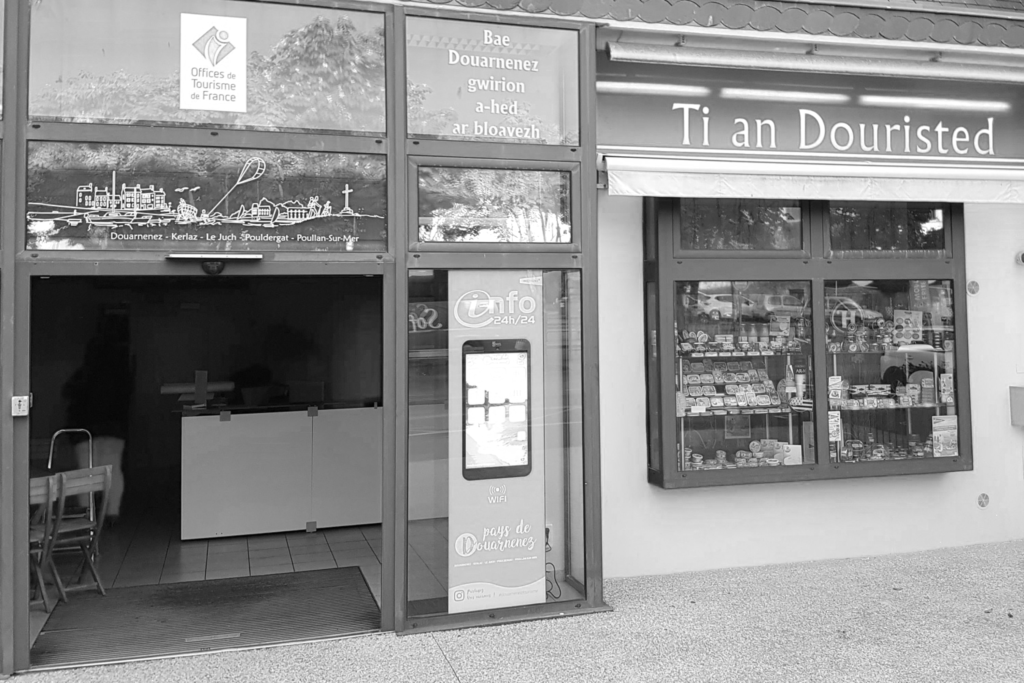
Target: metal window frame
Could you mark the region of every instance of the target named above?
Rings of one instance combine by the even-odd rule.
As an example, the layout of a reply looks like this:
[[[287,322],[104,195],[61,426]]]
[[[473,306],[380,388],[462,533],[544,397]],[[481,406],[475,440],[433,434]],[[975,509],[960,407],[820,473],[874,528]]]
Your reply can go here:
[[[927,250],[920,250],[922,255],[908,258],[894,254],[888,257],[887,252],[881,251],[870,257],[861,256],[862,252],[855,250],[841,250],[833,249],[830,219],[831,216],[827,206],[822,218],[825,226],[821,232],[826,258],[856,260],[935,260],[952,259],[954,255],[953,223],[952,218],[953,204],[946,202],[898,202],[904,204],[909,208],[936,208],[942,210],[944,247],[942,254],[936,254]],[[844,204],[854,203],[859,204],[877,203],[869,200],[850,202],[838,202]]]
[[[832,255],[828,241],[828,201],[809,201],[805,221],[810,232],[810,253],[807,257],[782,255],[696,259],[680,258],[673,253],[679,206],[670,199],[648,199],[645,232],[656,231],[656,253],[646,261],[645,282],[656,283],[658,308],[656,317],[648,311],[648,344],[652,330],[657,330],[657,353],[661,361],[648,363],[648,381],[659,384],[658,404],[649,390],[648,410],[650,429],[657,425],[658,435],[648,434],[648,449],[658,447],[661,468],[650,467],[653,456],[648,454],[648,482],[663,488],[683,488],[969,471],[973,469],[968,342],[963,205],[947,203],[944,215],[948,255],[944,258],[844,258]],[[676,472],[674,345],[674,287],[681,280],[807,281],[811,284],[812,326],[812,360],[814,371],[814,395],[815,464],[769,468]],[[827,353],[824,314],[825,281],[846,279],[945,280],[953,282],[957,413],[961,437],[959,457],[912,460],[847,463],[831,463],[828,452]]]
[[[383,138],[388,136],[387,113],[391,99],[385,97],[385,131],[337,131],[318,129],[272,129],[268,127],[247,127],[239,125],[176,123],[162,121],[106,122],[76,122],[54,117],[32,117],[26,106],[26,118],[34,128],[46,125],[64,125],[83,126],[94,125],[118,128],[140,127],[145,128],[169,128],[179,130],[198,130],[221,132],[277,133],[283,135],[307,135],[342,136],[372,138]],[[388,17],[392,11],[388,4],[377,4],[372,0],[361,2],[356,0],[262,0],[223,0],[242,4],[287,7],[308,7],[340,11],[348,11],[382,15],[385,34],[385,74],[387,73],[388,37]],[[25,40],[29,43],[23,62],[18,62],[26,66],[20,75],[25,81],[29,81],[31,54],[31,10],[25,19],[28,24]],[[31,87],[26,90],[27,104],[31,104]]]
[[[288,252],[269,254],[259,263],[231,263],[220,277],[264,277],[373,275],[383,277],[383,309],[384,361],[382,371],[385,423],[395,424],[400,407],[395,395],[396,321],[406,317],[396,313],[397,279],[394,255],[400,203],[405,199],[398,190],[396,137],[314,132],[310,133],[193,126],[186,127],[29,121],[28,114],[28,74],[9,69],[3,87],[6,110],[2,124],[4,144],[0,151],[2,178],[0,217],[6,228],[0,234],[0,321],[0,389],[6,406],[12,395],[29,393],[29,338],[31,278],[42,276],[161,276],[202,275],[198,260],[170,261],[165,257],[175,249],[140,251],[26,251],[27,155],[29,142],[103,143],[368,154],[379,155],[387,164],[388,225],[387,252]],[[0,675],[29,669],[28,578],[28,421],[11,418],[9,410],[0,413],[0,546],[0,603],[14,607],[0,611]],[[394,542],[395,513],[394,496],[395,436],[386,429],[383,447],[382,534],[383,538],[381,630],[394,630]],[[4,57],[6,64],[27,64],[29,53],[29,3],[5,2]],[[384,17],[385,47],[398,43],[393,6],[326,0],[311,0],[309,6],[377,13]],[[385,59],[387,130],[396,131],[394,59]],[[290,3],[250,0],[285,7]]]
[[[580,166],[579,162],[542,160],[531,161],[485,158],[427,156],[408,156],[408,204],[410,211],[409,252],[444,252],[461,253],[484,252],[544,254],[553,253],[582,253],[580,232],[577,227],[581,209],[581,187]],[[556,172],[569,174],[571,242],[566,243],[546,243],[428,242],[419,239],[419,170],[425,167],[475,169],[493,170]]]
[[[675,198],[676,208],[674,212],[672,249],[671,253],[675,259],[754,259],[811,258],[811,229],[809,220],[803,216],[809,211],[809,202],[805,200],[793,199],[776,199],[772,201],[790,201],[799,205],[801,209],[801,249],[769,250],[708,249],[704,250],[682,249],[681,244],[681,232],[682,226],[679,206],[685,198]]]
[[[77,124],[51,124],[60,129],[51,137],[49,129],[41,136],[27,135],[25,140],[26,154],[19,171],[26,179],[28,174],[28,147],[37,143],[126,145],[161,147],[187,147],[191,149],[213,149],[287,151],[299,153],[372,154],[388,164],[387,140],[352,139],[310,140],[315,144],[326,143],[311,149],[300,145],[304,136],[296,133],[286,140],[287,134],[230,131],[231,135],[221,135],[219,131],[202,131],[159,128],[126,130],[120,139],[116,128],[86,124],[80,131]],[[19,260],[30,259],[76,262],[104,260],[145,261],[156,262],[164,259],[169,252],[181,251],[180,247],[164,245],[157,249],[121,250],[27,250],[27,196],[24,192],[17,195],[18,215],[16,219],[17,249]],[[338,262],[367,262],[390,260],[390,251],[317,252],[298,250],[264,252],[264,262],[323,260]],[[389,211],[387,244],[390,248],[396,238],[393,234],[395,222]],[[391,175],[389,167],[386,180],[390,197]],[[38,131],[44,127],[31,123],[30,128]],[[206,144],[194,144],[201,139]],[[362,151],[372,147],[372,152]]]
[[[547,269],[578,270],[581,278],[584,486],[585,599],[576,601],[556,602],[468,613],[410,616],[408,612],[407,562],[408,524],[408,327],[403,319],[398,336],[397,396],[405,397],[397,426],[395,611],[397,633],[406,634],[604,611],[601,535],[597,294],[597,190],[588,180],[597,178],[595,28],[544,18],[505,17],[411,7],[395,9],[399,24],[407,17],[426,17],[544,28],[574,29],[579,35],[580,144],[576,146],[529,145],[405,138],[396,166],[401,168],[409,197],[404,205],[408,239],[400,242],[395,255],[400,273],[397,312],[408,310],[408,270]],[[418,218],[416,167],[425,161],[435,165],[474,167],[489,159],[485,167],[510,168],[549,168],[573,172],[573,243],[566,245],[439,245],[443,249],[424,249],[413,229]],[[397,81],[405,83],[405,45],[396,48]],[[404,122],[406,92],[403,87],[397,109]],[[395,138],[405,134],[405,125],[399,126]],[[454,247],[473,246],[471,250]]]
[[[396,239],[394,214],[393,143],[392,111],[397,85],[392,74],[389,47],[398,43],[394,19],[394,9],[391,5],[353,2],[349,0],[303,0],[302,5],[380,15],[383,20],[385,49],[385,134],[320,131],[283,131],[196,124],[187,125],[118,123],[83,123],[34,120],[29,117],[29,69],[17,74],[16,111],[8,111],[9,117],[18,120],[25,147],[34,142],[90,143],[242,149],[349,154],[368,154],[382,157],[387,165],[388,209],[388,234],[385,251],[317,252],[294,250],[264,253],[264,262],[324,260],[339,262],[392,262]],[[96,250],[27,250],[26,210],[28,198],[23,190],[13,196],[18,208],[12,225],[16,228],[18,261],[30,259],[88,262],[102,260],[159,262],[174,248],[108,251]],[[28,65],[31,49],[31,8],[25,10],[19,29],[17,63]],[[282,8],[293,7],[297,4],[273,0],[233,0]],[[16,173],[27,177],[27,150],[19,161]]]

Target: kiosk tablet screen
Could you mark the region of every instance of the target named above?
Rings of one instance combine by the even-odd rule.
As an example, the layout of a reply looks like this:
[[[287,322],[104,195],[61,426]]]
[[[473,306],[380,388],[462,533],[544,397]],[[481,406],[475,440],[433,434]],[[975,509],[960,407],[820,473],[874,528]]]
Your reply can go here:
[[[504,340],[472,340],[463,344],[463,408],[464,420],[463,443],[463,474],[466,479],[483,479],[525,476],[531,472],[530,408],[530,343],[524,339]]]

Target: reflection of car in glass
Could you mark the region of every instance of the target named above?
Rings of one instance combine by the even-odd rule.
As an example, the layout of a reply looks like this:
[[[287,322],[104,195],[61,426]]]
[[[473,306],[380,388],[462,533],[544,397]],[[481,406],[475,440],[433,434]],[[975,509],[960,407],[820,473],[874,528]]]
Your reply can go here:
[[[797,297],[790,295],[764,295],[762,306],[764,317],[769,318],[774,315],[779,316],[800,316],[804,314],[805,310],[805,302]]]
[[[826,296],[826,309],[831,316],[834,313],[844,315],[851,322],[855,324],[861,324],[868,323],[872,321],[879,321],[883,319],[883,315],[879,312],[870,309],[864,308],[850,297],[838,296]]]
[[[699,300],[699,297],[692,294],[687,293],[678,295],[678,301],[679,305],[691,311],[693,315],[699,315],[703,313]]]
[[[697,307],[712,320],[731,319],[734,314],[734,296],[729,294],[702,295]],[[744,317],[752,316],[756,310],[756,305],[748,298],[740,296],[738,299],[740,307],[740,315]]]

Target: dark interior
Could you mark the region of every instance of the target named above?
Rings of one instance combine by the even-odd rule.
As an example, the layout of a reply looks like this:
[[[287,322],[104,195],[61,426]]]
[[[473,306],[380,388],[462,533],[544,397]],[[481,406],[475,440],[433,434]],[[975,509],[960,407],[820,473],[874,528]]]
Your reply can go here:
[[[193,382],[197,371],[206,370],[210,382],[234,380],[236,391],[212,399],[233,408],[288,409],[291,404],[352,407],[382,403],[382,281],[374,276],[339,277],[40,278],[33,280],[31,384],[34,398],[31,427],[33,470],[45,468],[52,433],[61,428],[87,426],[93,430],[115,432],[127,441],[124,459],[126,509],[174,490],[180,480],[180,396],[161,394],[163,384]],[[73,468],[66,439],[57,442],[54,469]]]

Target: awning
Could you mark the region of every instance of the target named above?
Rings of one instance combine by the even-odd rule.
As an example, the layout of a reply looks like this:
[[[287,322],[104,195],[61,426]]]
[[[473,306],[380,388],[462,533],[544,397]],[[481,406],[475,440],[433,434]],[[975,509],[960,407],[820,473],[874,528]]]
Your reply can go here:
[[[869,163],[834,164],[781,161],[764,162],[678,158],[652,158],[605,155],[609,193],[615,195],[682,197],[781,198],[834,200],[925,201],[964,203],[1024,203],[1024,170],[1013,168],[919,166]]]

